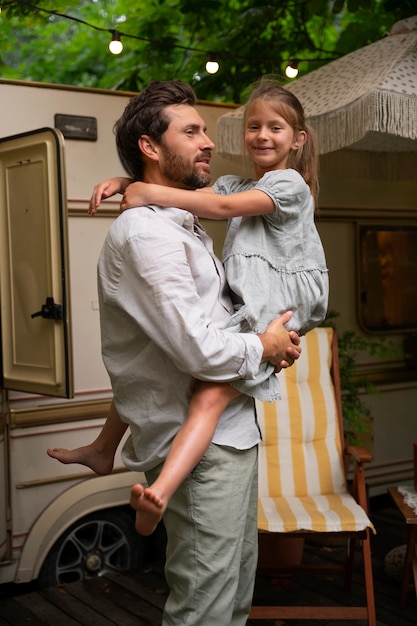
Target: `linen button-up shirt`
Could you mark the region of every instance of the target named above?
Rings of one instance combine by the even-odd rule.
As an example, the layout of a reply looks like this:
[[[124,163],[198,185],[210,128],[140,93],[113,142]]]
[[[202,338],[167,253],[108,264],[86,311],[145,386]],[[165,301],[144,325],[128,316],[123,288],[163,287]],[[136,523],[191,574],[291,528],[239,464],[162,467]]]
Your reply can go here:
[[[237,334],[223,329],[233,311],[222,265],[214,254],[211,240],[191,213],[175,208],[162,208],[151,205],[124,211],[112,224],[102,249],[98,264],[98,281],[103,359],[111,380],[115,403],[121,419],[130,425],[131,434],[124,448],[123,457],[127,466],[135,470],[149,470],[164,460],[174,437],[185,419],[195,379],[223,382],[244,378],[254,378],[262,358],[262,344],[255,334]],[[214,443],[246,450],[259,442],[259,433],[254,414],[253,400],[243,394],[229,404],[222,416],[213,439]]]

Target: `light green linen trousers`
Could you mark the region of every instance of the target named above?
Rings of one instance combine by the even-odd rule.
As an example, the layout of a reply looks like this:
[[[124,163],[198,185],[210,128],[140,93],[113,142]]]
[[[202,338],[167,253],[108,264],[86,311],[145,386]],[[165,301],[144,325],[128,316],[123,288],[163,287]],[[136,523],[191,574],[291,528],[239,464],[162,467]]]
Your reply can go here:
[[[245,626],[251,605],[257,564],[257,471],[258,453],[257,446],[243,451],[211,444],[204,457],[174,495],[164,516],[164,521],[168,537],[165,572],[170,591],[164,611],[163,626]],[[161,466],[147,473],[149,484],[154,481],[160,470]]]

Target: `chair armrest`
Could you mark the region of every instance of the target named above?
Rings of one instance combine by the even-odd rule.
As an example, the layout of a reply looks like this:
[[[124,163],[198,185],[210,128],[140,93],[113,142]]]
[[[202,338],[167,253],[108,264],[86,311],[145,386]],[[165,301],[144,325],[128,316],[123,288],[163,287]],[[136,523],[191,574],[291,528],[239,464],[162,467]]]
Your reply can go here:
[[[368,450],[359,446],[346,445],[345,450],[345,465],[346,477],[349,464],[349,460],[353,460],[353,478],[350,490],[352,495],[360,506],[367,512],[368,508],[366,488],[365,478],[364,463],[372,461],[372,457]]]
[[[372,461],[372,456],[368,450],[364,448],[350,445],[346,445],[345,454],[350,456],[358,463],[366,463]]]

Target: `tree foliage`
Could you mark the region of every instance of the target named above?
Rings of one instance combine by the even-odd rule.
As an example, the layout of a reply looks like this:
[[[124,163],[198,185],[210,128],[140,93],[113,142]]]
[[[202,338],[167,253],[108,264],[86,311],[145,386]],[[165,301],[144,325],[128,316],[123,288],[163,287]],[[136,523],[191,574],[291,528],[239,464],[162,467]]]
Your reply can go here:
[[[283,67],[290,60],[299,60],[300,76],[335,58],[382,38],[396,21],[415,14],[414,0],[356,0],[206,0],[198,3],[194,0],[82,0],[51,3],[47,0],[27,2],[5,2],[0,18],[0,73],[1,77],[90,87],[138,91],[152,79],[179,78],[193,85],[200,99],[241,102],[245,98],[247,87],[261,76],[267,74],[275,76],[284,82]],[[117,57],[108,52],[111,29],[122,32],[123,52]],[[212,75],[206,74],[205,64],[211,52],[220,63],[219,73]]]
[[[370,337],[351,330],[346,330],[342,332],[337,332],[336,321],[340,314],[335,311],[328,311],[326,318],[320,326],[327,327],[332,327],[337,333],[340,380],[342,396],[342,412],[345,435],[347,442],[353,445],[362,445],[362,436],[369,431],[371,420],[371,409],[364,399],[364,396],[380,393],[377,386],[365,378],[357,375],[357,355],[360,353],[381,359],[387,358],[405,358],[402,348],[396,346],[392,339],[385,336]]]

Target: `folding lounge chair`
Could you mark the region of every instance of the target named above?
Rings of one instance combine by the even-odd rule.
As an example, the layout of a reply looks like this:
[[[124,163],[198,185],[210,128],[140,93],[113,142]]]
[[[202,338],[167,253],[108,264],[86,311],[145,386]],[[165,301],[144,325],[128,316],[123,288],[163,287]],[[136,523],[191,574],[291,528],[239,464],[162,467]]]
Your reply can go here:
[[[249,619],[324,619],[367,620],[369,626],[376,626],[370,543],[370,531],[374,530],[367,514],[367,502],[363,463],[372,460],[367,450],[345,444],[343,432],[341,393],[336,333],[330,328],[316,328],[302,338],[302,355],[295,365],[279,373],[282,399],[273,403],[256,401],[257,414],[263,438],[260,448],[259,473],[259,518],[258,525],[260,533],[277,533],[289,538],[304,538],[320,536],[344,537],[347,545],[346,561],[344,565],[331,564],[331,572],[344,570],[346,589],[351,584],[355,546],[359,539],[362,549],[366,603],[362,606],[253,606]],[[329,566],[301,564],[290,566],[290,572],[301,571],[306,567],[310,575],[328,572]],[[353,465],[349,489],[347,475],[352,461]],[[278,566],[273,568],[275,573],[283,571]]]

